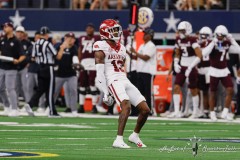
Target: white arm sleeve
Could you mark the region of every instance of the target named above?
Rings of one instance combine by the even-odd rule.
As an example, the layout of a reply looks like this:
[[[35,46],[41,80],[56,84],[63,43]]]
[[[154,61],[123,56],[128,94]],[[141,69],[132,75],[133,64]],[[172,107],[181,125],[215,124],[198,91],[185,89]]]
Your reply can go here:
[[[96,64],[96,71],[97,73],[96,78],[98,82],[99,86],[99,88],[103,91],[105,95],[108,95],[109,93],[106,82],[106,78],[104,72],[104,64]]]
[[[202,60],[198,57],[196,57],[190,65],[189,68],[193,68]]]
[[[234,54],[240,54],[240,47],[236,41],[234,40],[236,39],[231,38],[231,44],[232,44],[229,49],[229,53],[234,53],[232,54],[236,53]]]
[[[214,47],[214,41],[212,41],[208,46],[203,49],[202,50],[202,56],[206,56],[210,54],[212,51]]]

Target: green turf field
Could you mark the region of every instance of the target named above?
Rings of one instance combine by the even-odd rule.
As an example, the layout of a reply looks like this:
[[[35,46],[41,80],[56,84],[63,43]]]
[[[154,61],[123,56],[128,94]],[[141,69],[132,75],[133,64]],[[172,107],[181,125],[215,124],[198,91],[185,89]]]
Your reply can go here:
[[[155,159],[170,160],[189,160],[193,159],[200,160],[240,160],[240,125],[232,123],[189,122],[179,121],[148,120],[141,134],[141,138],[148,148],[138,148],[134,145],[130,143],[131,149],[126,150],[113,148],[111,146],[116,135],[117,123],[117,119],[101,118],[62,118],[54,119],[43,117],[22,117],[16,118],[0,117],[0,149],[1,153],[14,151],[23,152],[38,152],[51,154],[55,154],[54,157],[35,158],[31,157],[27,159],[76,160],[84,159],[88,160],[92,159],[103,160],[109,159],[114,160],[122,159],[127,160],[144,160],[142,159],[151,160]],[[189,140],[195,136],[202,139],[198,143],[199,147],[198,151],[198,155],[194,158],[192,154],[192,142]],[[129,120],[125,132],[125,140],[127,143],[127,138],[132,132],[136,120]],[[220,139],[227,142],[218,142]],[[233,143],[233,139],[239,143]],[[216,142],[210,140],[214,138]],[[10,159],[8,158],[0,158],[1,159]]]

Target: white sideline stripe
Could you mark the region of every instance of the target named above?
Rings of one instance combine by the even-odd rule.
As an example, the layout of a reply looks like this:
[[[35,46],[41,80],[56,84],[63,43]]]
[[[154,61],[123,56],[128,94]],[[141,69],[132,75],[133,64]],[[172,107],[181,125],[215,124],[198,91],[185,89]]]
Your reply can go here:
[[[166,122],[153,123],[149,122],[149,123],[146,124],[149,125],[164,125],[162,126],[169,125],[182,125],[185,123],[180,123],[170,122],[166,123]],[[104,125],[102,126],[109,125],[118,125],[117,121],[116,123],[78,123],[81,125]],[[127,125],[136,125],[136,121],[135,123],[128,122]],[[208,124],[210,123],[205,123]]]
[[[97,128],[92,126],[86,125],[70,124],[62,124],[46,123],[34,123],[28,124],[24,123],[12,122],[0,122],[0,125],[11,126],[29,127],[59,127],[74,128]]]
[[[55,145],[62,146],[85,146],[87,144],[57,144]]]
[[[217,153],[223,153],[223,151],[208,151],[206,152]],[[240,151],[224,151],[224,153],[233,153],[238,152]],[[204,153],[204,152],[203,151],[203,153]]]
[[[36,151],[41,150],[56,151],[65,151],[67,148],[50,149],[49,148],[41,149],[43,148],[39,149],[27,148],[22,149],[24,148],[19,149],[19,148],[16,149],[12,148],[6,149],[2,149],[0,148],[1,151],[7,150],[6,151],[12,150],[19,151]],[[115,150],[119,150],[118,148],[108,147],[107,148],[97,149],[86,148],[78,149],[73,149],[77,151],[83,150],[90,151],[88,150],[96,151],[94,150],[103,151]],[[147,151],[151,151],[156,150],[154,151],[159,151],[159,148],[131,148],[127,149],[123,149],[126,150],[134,150]],[[238,152],[240,151],[224,151],[225,154],[225,152],[227,153],[231,153]],[[221,152],[222,154],[222,151],[206,151],[209,152]]]
[[[17,151],[34,151],[43,150],[47,151],[45,150],[50,151],[48,150],[55,151],[61,151],[62,150],[63,151],[67,149],[61,148],[56,149],[48,148],[44,148],[46,149],[42,148],[40,149],[26,148],[20,148],[22,149],[17,148],[13,149],[15,148],[11,148],[5,149],[7,148],[2,149],[0,148],[1,151],[7,150],[6,151],[12,150]]]
[[[29,127],[27,126],[34,127],[43,127],[54,126],[61,127],[78,128],[96,128],[88,125],[101,125],[105,126],[108,125],[106,126],[113,125],[118,125],[117,121],[116,123],[86,123],[70,124],[61,124],[45,123],[34,123],[28,124],[24,123],[12,122],[0,122],[0,125],[15,126],[24,126]],[[161,122],[157,123],[147,123],[147,125],[164,125],[162,126],[169,125],[181,125],[184,123],[180,123],[170,122],[168,123],[164,122]],[[136,125],[136,122],[128,122],[130,123],[126,123],[129,125]],[[206,124],[208,124],[207,122]]]
[[[215,123],[221,122],[229,124],[235,123],[240,124],[240,118],[238,118],[232,121],[222,120],[224,119],[218,119],[217,122],[214,122],[210,119],[196,119],[180,118],[173,118],[157,117],[148,117],[148,120],[158,120],[173,121],[182,122],[180,121],[186,122],[184,121],[191,122],[201,122],[212,123],[217,124]],[[113,119],[118,119],[119,117],[119,115],[100,115],[84,114],[79,114],[79,118],[96,118]],[[129,117],[129,119],[133,120],[137,120],[137,117]]]
[[[90,131],[94,132],[98,132],[103,131],[103,132],[114,131],[118,131],[116,130],[36,130],[32,129],[34,130],[0,130],[0,132],[72,132],[70,131],[75,132],[92,132]],[[131,131],[133,130],[128,130]]]
[[[31,144],[40,143],[38,142],[9,142],[7,143],[14,144]]]
[[[109,137],[103,137],[101,138],[42,138],[44,139],[55,140],[53,139],[64,140],[91,140],[104,139],[113,139]]]
[[[89,149],[85,148],[79,149],[75,149],[73,150],[79,151],[80,150],[84,150],[88,151],[89,150],[93,150],[94,151],[95,150],[102,151],[117,150],[131,150],[135,151],[136,150],[145,151],[149,151],[152,150],[150,151],[156,150],[157,151],[160,149],[148,148],[140,148],[134,147],[126,149],[122,149],[110,147],[109,148],[105,148],[99,149],[101,148],[95,149]]]
[[[238,118],[232,121],[222,120],[224,119],[218,119],[217,122],[212,122],[211,119],[197,119],[179,118],[175,118],[157,117],[148,117],[148,120],[156,120],[173,121],[181,121],[186,122],[184,121],[191,122],[202,122],[211,123],[215,123],[215,124],[220,122],[223,123],[231,124],[234,123],[240,124],[240,118]],[[96,118],[113,119],[118,119],[119,117],[119,115],[101,115],[83,114],[78,114],[78,118]],[[63,112],[58,113],[64,118],[76,118],[76,116],[72,116],[72,114],[65,113]],[[42,114],[35,112],[34,111],[35,116],[45,116],[46,118],[46,114]],[[20,115],[23,116],[28,116],[27,113],[24,113],[20,112]],[[135,120],[138,118],[136,117],[129,117],[129,119]],[[0,111],[0,115],[1,115],[5,116],[2,111],[1,113]]]
[[[56,126],[61,127],[78,128],[96,128],[88,125],[97,125],[97,126],[101,125],[105,126],[114,125],[118,125],[117,121],[116,123],[87,123],[69,124],[62,124],[44,123],[34,123],[30,124],[14,122],[0,122],[0,125],[14,126],[18,126],[41,127]],[[169,122],[164,122],[152,123],[150,122],[146,124],[149,125],[164,125],[162,126],[169,125],[182,125],[185,123]],[[127,125],[136,125],[136,123],[134,122],[128,122]],[[207,125],[211,124],[215,124],[213,123],[201,123]],[[226,125],[236,125],[234,124],[226,123]]]
[[[69,140],[84,139],[113,139],[115,138],[107,137],[102,137],[100,138],[36,138],[39,139],[54,139]],[[23,139],[21,140],[35,139],[33,138],[0,138],[1,139],[7,140],[5,139],[10,140],[18,140]],[[239,137],[229,137],[226,139],[232,140],[239,139]],[[174,139],[179,139],[179,137],[170,137],[172,138],[168,138],[166,139],[171,139],[176,140]],[[162,140],[164,140],[163,138]]]
[[[34,130],[0,130],[0,132],[72,132],[70,131],[75,132],[115,132],[118,130],[36,130],[32,129]],[[229,132],[229,130],[144,130],[144,132]],[[130,132],[134,131],[132,130],[126,130],[124,131]]]
[[[9,151],[9,150],[20,151],[35,151],[42,150],[47,151],[45,150],[52,151],[65,151],[67,149],[68,151],[68,148],[55,148],[57,149],[48,148],[42,149],[44,148],[39,149],[33,148],[35,149],[31,148],[20,148],[22,149],[17,148],[13,149],[15,148],[4,149],[6,148],[2,149],[0,148],[1,151],[6,151],[4,150]],[[96,149],[92,148],[91,150],[91,148],[75,149],[73,150],[90,150],[94,151],[95,150],[100,150],[101,152],[101,150],[105,151],[106,149],[106,151],[113,150],[118,150],[117,148],[109,147],[108,148]],[[160,149],[155,148],[157,149],[151,148],[139,148],[135,147],[137,148],[131,148],[126,150],[142,150],[140,151],[147,150],[145,151],[150,150],[152,150],[150,151],[154,150],[158,151]]]
[[[45,139],[50,140],[90,140],[105,139],[113,139],[115,138],[107,137],[96,138],[92,137],[94,138],[38,138],[36,139],[41,139],[42,140],[44,139],[47,140]],[[7,140],[5,139],[10,140],[18,140],[23,139],[21,140],[35,139],[33,138],[0,138],[1,139]]]

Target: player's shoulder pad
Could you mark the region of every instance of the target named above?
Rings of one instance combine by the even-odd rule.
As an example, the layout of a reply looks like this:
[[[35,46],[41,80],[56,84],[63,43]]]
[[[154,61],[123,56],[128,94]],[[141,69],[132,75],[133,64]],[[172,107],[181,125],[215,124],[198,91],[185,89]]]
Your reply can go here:
[[[198,41],[198,37],[194,36],[189,36],[188,38],[191,43],[196,43]]]
[[[96,41],[93,45],[93,51],[98,51],[102,50],[102,51],[106,50],[106,45],[107,47],[106,42],[107,41]]]

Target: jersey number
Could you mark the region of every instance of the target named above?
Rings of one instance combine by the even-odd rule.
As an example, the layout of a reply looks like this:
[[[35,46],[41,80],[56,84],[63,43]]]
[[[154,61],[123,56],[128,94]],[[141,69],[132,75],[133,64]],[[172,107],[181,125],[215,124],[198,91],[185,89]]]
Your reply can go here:
[[[87,52],[92,53],[92,43],[93,45],[92,41],[87,41],[82,43],[83,47],[82,52],[83,53],[87,51]]]
[[[123,61],[119,60],[114,60],[110,63],[113,65],[115,73],[116,72],[124,72],[123,67],[122,69],[123,65]]]
[[[183,56],[187,57],[188,55],[187,47],[181,47],[182,51],[182,56]]]
[[[226,53],[226,50],[224,50],[220,53],[222,53],[220,60],[221,61],[223,61]]]

